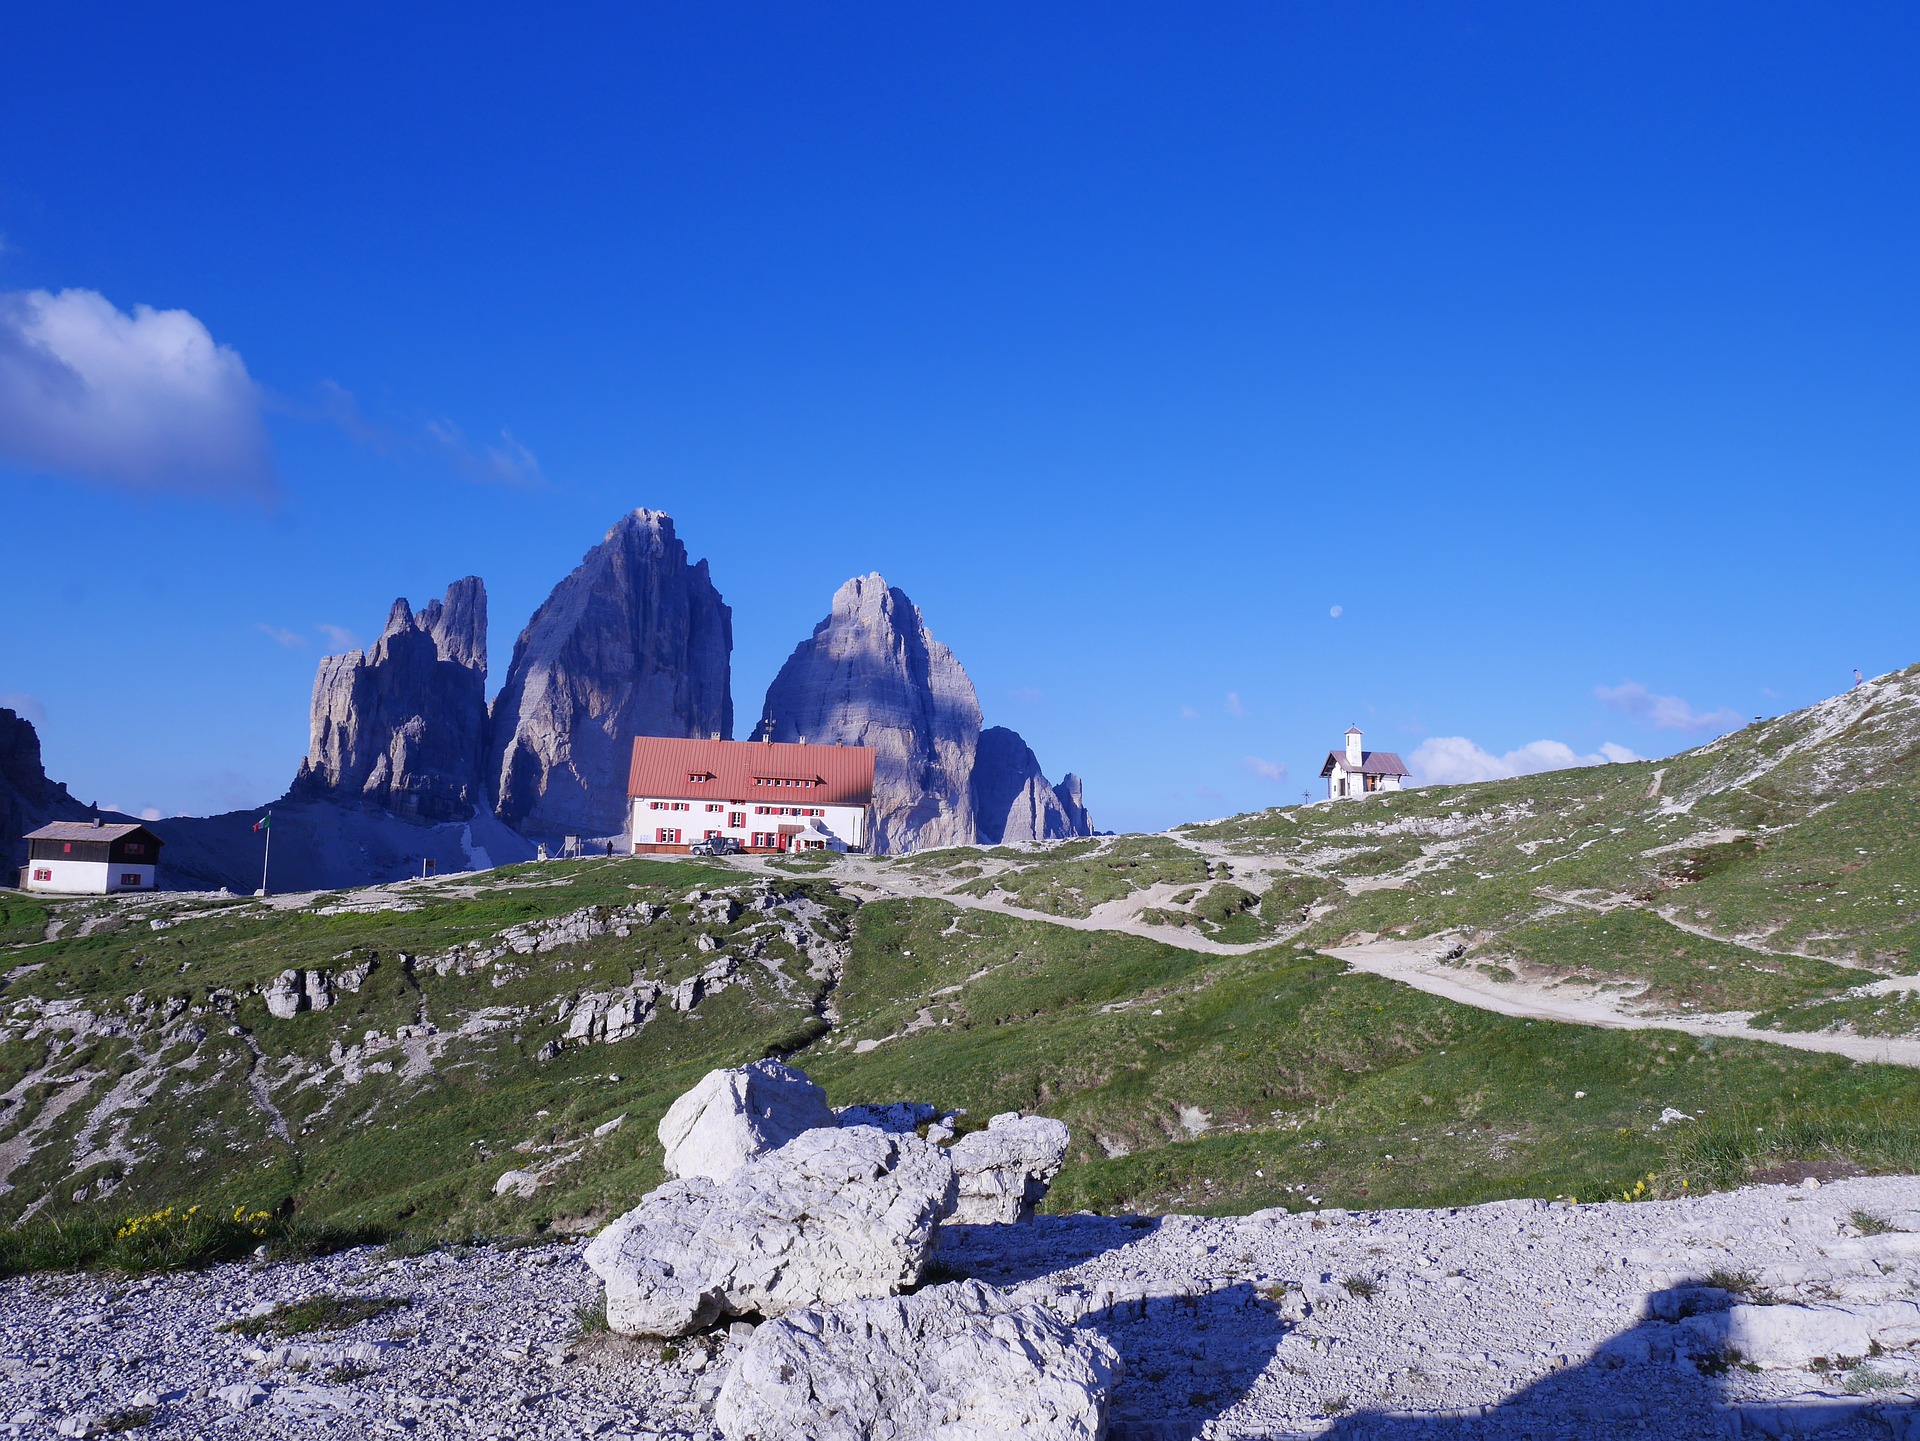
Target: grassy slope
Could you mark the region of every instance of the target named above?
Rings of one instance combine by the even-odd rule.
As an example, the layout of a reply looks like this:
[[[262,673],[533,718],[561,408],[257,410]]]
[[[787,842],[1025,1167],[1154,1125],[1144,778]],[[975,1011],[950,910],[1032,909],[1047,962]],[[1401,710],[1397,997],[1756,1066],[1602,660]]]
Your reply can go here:
[[[1468,1009],[1289,949],[1210,957],[1134,937],[1081,932],[928,902],[888,902],[864,909],[841,995],[842,1030],[799,1058],[838,1100],[928,1098],[969,1107],[975,1122],[1000,1109],[1039,1108],[1072,1124],[1076,1144],[1051,1200],[1054,1208],[1242,1210],[1318,1199],[1344,1205],[1454,1204],[1519,1194],[1599,1197],[1656,1171],[1671,1186],[1733,1178],[1698,1163],[1691,1136],[1656,1124],[1666,1107],[1734,1126],[1861,1120],[1889,1133],[1917,1118],[1911,1074],[1759,1045],[1698,1041],[1678,1033],[1603,1031],[1510,1019]],[[937,1024],[855,1055],[857,1041],[894,1035],[929,1002]],[[1911,1164],[1905,1143],[1882,1139],[1869,1164]],[[1774,1156],[1763,1131],[1740,1154],[1757,1163]],[[1195,1135],[1182,1116],[1210,1125]]]
[[[1368,933],[1466,934],[1470,964],[1515,964],[1639,987],[1673,1007],[1756,1009],[1763,1023],[1912,1033],[1920,1004],[1847,992],[1866,977],[1834,960],[1905,974],[1920,969],[1920,799],[1912,766],[1920,675],[1741,733],[1683,757],[1229,819],[1172,836],[934,853],[897,862],[902,871],[1054,915],[1078,916],[1157,884],[1179,923],[1221,941],[1285,943],[1226,957],[923,900],[855,906],[807,868],[777,886],[827,907],[823,924],[852,934],[835,1031],[822,1037],[823,983],[783,944],[769,951],[785,984],[760,971],[684,1016],[667,1008],[632,1040],[538,1053],[564,1032],[563,1001],[643,975],[672,984],[703,968],[702,932],[737,954],[757,917],[705,922],[681,900],[691,886],[753,888],[728,868],[622,860],[510,868],[473,887],[418,889],[419,909],[335,914],[172,899],[58,904],[69,938],[44,944],[45,908],[17,898],[0,903],[0,939],[12,945],[0,1045],[0,1155],[40,1146],[11,1172],[0,1216],[122,1215],[174,1201],[278,1206],[317,1221],[457,1234],[583,1222],[628,1202],[660,1179],[654,1124],[671,1099],[708,1068],[792,1048],[838,1102],[913,1098],[967,1107],[975,1123],[1002,1108],[1038,1108],[1072,1123],[1076,1147],[1055,1191],[1055,1207],[1242,1209],[1272,1204],[1444,1204],[1513,1194],[1598,1196],[1655,1171],[1664,1185],[1731,1183],[1785,1158],[1826,1155],[1869,1168],[1920,1168],[1920,1114],[1910,1073],[1769,1047],[1528,1023],[1470,1010],[1339,967],[1310,949]],[[639,900],[667,908],[654,925],[463,975],[403,964],[526,922]],[[259,991],[283,967],[341,968],[378,958],[366,987],[324,1012],[271,1020]],[[331,1054],[427,1022],[439,1028],[437,1061],[410,1070],[399,1047],[363,1057],[394,1065],[345,1086]],[[75,1045],[45,1009],[57,1002],[125,1022]],[[552,1166],[533,1199],[491,1194],[503,1170]],[[1659,1128],[1669,1106],[1701,1119]]]

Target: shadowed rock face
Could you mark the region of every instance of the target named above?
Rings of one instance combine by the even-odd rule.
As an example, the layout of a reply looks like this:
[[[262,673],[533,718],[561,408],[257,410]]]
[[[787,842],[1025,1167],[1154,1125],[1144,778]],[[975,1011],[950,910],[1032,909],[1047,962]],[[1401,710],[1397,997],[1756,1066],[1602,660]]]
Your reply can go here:
[[[876,573],[850,580],[834,596],[830,613],[796,649],[768,689],[760,732],[776,741],[868,746],[875,755],[874,849],[887,853],[971,843],[976,839],[970,785],[982,715],[972,683],[950,650],[934,638],[911,600]]]
[[[289,793],[291,798],[368,804],[405,817],[437,822],[469,819],[483,799],[482,772],[486,734],[486,595],[480,579],[468,577],[451,584],[444,600],[431,602],[416,616],[404,598],[395,601],[383,634],[373,646],[322,660],[314,686],[309,752]]]
[[[65,786],[50,781],[44,771],[38,734],[32,723],[9,708],[0,708],[0,854],[9,870],[25,863],[27,848],[22,836],[53,820],[81,819],[90,812],[70,796]],[[4,879],[10,885],[14,879],[9,873]]]
[[[985,844],[1053,839],[1091,834],[1091,824],[1080,798],[1080,780],[1070,773],[1057,787],[1047,780],[1034,753],[1014,730],[995,726],[981,732],[971,782],[978,840]]]
[[[705,560],[692,566],[667,514],[638,509],[618,522],[537,610],[516,643],[508,674],[492,710],[492,742],[485,771],[501,819],[526,834],[606,836],[624,829],[627,775],[634,736],[730,737],[733,729],[730,687],[731,613],[712,584]]]
[[[875,749],[874,848],[887,854],[949,846],[1091,834],[1076,778],[1068,776],[1069,794],[1049,784],[1025,741],[1004,727],[982,731],[980,706],[971,681],[950,650],[934,638],[910,598],[876,574],[851,579],[835,594],[830,613],[784,664],[768,692],[758,735],[781,741],[860,745]]]

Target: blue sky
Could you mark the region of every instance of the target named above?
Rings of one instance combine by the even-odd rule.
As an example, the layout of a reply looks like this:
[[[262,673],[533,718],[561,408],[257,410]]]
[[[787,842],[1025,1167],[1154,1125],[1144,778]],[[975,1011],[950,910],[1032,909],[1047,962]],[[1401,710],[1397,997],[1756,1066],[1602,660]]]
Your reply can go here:
[[[11,622],[0,633],[0,691],[42,724],[49,769],[86,799],[175,813],[250,805],[280,793],[304,752],[312,669],[344,632],[371,639],[396,594],[422,602],[467,572],[489,584],[496,687],[514,636],[539,600],[624,509],[665,508],[735,610],[735,706],[744,732],[774,671],[849,575],[877,569],[912,596],[974,677],[989,720],[1021,730],[1051,772],[1080,771],[1098,824],[1136,829],[1297,798],[1347,724],[1447,775],[1609,754],[1660,755],[1920,658],[1916,597],[1920,12],[1909,5],[654,5],[572,9],[27,5],[0,29],[0,525]]]

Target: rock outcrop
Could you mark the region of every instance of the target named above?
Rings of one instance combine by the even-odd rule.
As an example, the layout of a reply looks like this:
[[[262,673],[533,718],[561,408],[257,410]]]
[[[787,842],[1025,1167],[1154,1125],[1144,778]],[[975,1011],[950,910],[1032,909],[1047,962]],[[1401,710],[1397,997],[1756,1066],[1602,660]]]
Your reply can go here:
[[[951,650],[933,637],[920,611],[902,591],[874,573],[850,580],[835,594],[829,615],[791,655],[768,690],[757,735],[777,740],[869,746],[875,755],[874,849],[888,854],[946,846],[1091,833],[1073,778],[1071,808],[1046,780],[1031,752],[1015,733],[1000,728],[983,733],[981,709],[973,685]]]
[[[21,838],[29,831],[55,820],[80,820],[90,815],[89,809],[70,795],[65,786],[51,781],[44,772],[39,735],[31,722],[11,709],[0,707],[0,852],[8,871],[25,863],[27,847]]]
[[[1047,780],[1034,753],[1017,733],[1004,727],[991,727],[981,732],[970,783],[978,840],[984,844],[1046,840],[1091,834],[1091,825],[1079,798],[1080,778],[1069,774],[1057,788]]]
[[[915,1441],[925,1438],[1021,1437],[1028,1441],[1095,1441],[1105,1435],[1109,1396],[1123,1369],[1113,1345],[1094,1331],[1077,1329],[1030,1302],[1023,1303],[977,1281],[962,1281],[903,1297],[853,1302],[793,1314],[758,1327],[720,1393],[714,1419],[726,1441]]]
[[[608,1325],[618,1333],[681,1336],[728,1314],[774,1317],[799,1307],[896,1294],[918,1282],[937,1226],[955,1204],[954,1172],[945,1152],[913,1136],[859,1128],[810,1130],[747,1165],[727,1182],[697,1177],[668,1182],[600,1233],[585,1251],[585,1260],[606,1285]]]
[[[432,601],[416,616],[404,598],[395,600],[382,636],[369,648],[323,659],[314,683],[309,752],[288,794],[295,800],[325,800],[370,806],[409,819],[433,822],[468,821],[483,801],[482,767],[486,748],[486,594],[479,577],[467,577],[451,584],[443,601]]]
[[[992,1117],[987,1130],[965,1135],[948,1149],[957,1177],[957,1201],[950,1220],[958,1224],[1008,1224],[1032,1219],[1035,1206],[1041,1201],[1064,1162],[1070,1139],[1069,1127],[1057,1120],[1009,1112]]]
[[[806,1130],[838,1124],[822,1090],[800,1071],[773,1060],[762,1060],[740,1068],[712,1071],[671,1106],[659,1124],[658,1133],[663,1146],[663,1166],[669,1177],[726,1180],[737,1174],[748,1162],[782,1146]]]
[[[639,509],[619,521],[536,611],[516,643],[505,682],[493,705],[486,775],[501,819],[526,835],[608,836],[623,830],[631,742],[635,736],[731,737],[733,716],[730,690],[731,612],[711,582],[706,561],[692,565],[666,514]]]

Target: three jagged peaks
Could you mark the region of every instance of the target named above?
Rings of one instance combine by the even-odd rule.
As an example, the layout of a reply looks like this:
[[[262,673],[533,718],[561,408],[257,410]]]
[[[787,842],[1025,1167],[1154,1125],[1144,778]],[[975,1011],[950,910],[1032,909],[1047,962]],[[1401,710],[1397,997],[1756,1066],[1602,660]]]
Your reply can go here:
[[[628,758],[633,736],[732,736],[734,716],[730,684],[732,617],[703,560],[692,563],[667,514],[640,508],[622,517],[553,590],[520,633],[498,696],[487,706],[486,593],[478,577],[465,577],[417,613],[400,598],[374,646],[323,660],[315,680],[309,750],[289,797],[343,802],[425,821],[464,821],[485,806],[522,836],[612,837],[624,830]],[[882,852],[1090,834],[1077,776],[1052,785],[1024,740],[1008,729],[986,727],[971,679],[907,595],[876,573],[850,579],[835,592],[829,613],[794,651],[768,690],[757,737],[870,746],[876,751],[875,843]]]

